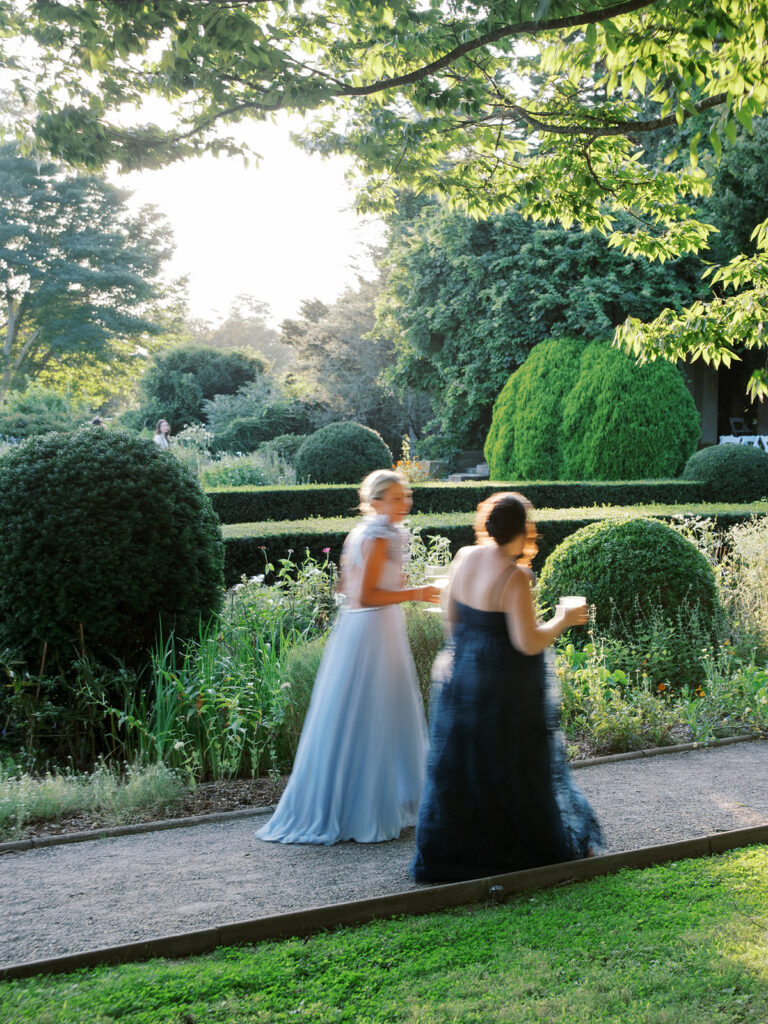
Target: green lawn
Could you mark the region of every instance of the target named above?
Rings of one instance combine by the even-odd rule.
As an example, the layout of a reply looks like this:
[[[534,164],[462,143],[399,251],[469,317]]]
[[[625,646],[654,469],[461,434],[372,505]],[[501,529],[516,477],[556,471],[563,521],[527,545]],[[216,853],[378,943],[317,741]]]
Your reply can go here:
[[[0,1019],[7,1024],[104,1024],[118,1020],[138,1024],[253,1024],[425,1022],[568,1024],[703,1024],[741,1022],[766,1023],[768,1016],[768,849],[762,846],[697,861],[684,861],[518,897],[510,903],[488,908],[475,907],[349,929],[308,939],[221,950],[211,956],[171,962],[163,961],[0,984]]]
[[[766,502],[749,503],[676,505],[658,504],[623,506],[600,506],[534,509],[532,519],[537,522],[555,522],[570,520],[589,522],[610,516],[649,516],[668,517],[682,515],[723,519],[766,514]],[[225,539],[251,536],[268,537],[294,532],[323,535],[332,534],[346,535],[361,520],[359,515],[344,517],[323,517],[295,520],[274,520],[259,522],[228,524],[222,525],[222,534]],[[417,509],[409,516],[408,523],[412,528],[420,528],[425,532],[438,529],[442,526],[469,526],[474,522],[475,512],[419,513]]]

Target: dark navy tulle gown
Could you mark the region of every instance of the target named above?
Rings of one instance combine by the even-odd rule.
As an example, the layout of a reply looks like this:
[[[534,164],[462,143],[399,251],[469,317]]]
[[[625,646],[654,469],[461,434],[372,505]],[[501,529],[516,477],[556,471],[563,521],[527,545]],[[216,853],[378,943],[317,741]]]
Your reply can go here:
[[[587,800],[571,779],[560,729],[558,689],[548,668],[552,651],[527,657],[509,642],[505,613],[482,611],[454,601],[457,614],[451,642],[438,657],[431,721],[427,778],[418,817],[412,875],[419,882],[446,882],[482,877],[584,857],[602,843],[601,829]]]

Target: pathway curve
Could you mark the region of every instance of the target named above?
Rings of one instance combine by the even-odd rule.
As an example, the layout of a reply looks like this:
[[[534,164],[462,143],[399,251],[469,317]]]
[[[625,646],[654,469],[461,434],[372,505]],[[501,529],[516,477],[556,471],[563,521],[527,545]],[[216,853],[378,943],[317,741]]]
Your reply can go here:
[[[331,847],[296,846],[262,843],[253,837],[261,818],[244,819],[6,854],[0,857],[0,966],[204,928],[294,910],[382,895],[417,888],[407,873],[414,842],[411,828],[398,841],[369,845],[346,843]],[[768,823],[768,742],[762,741],[580,768],[575,777],[592,803],[605,830],[607,854]]]

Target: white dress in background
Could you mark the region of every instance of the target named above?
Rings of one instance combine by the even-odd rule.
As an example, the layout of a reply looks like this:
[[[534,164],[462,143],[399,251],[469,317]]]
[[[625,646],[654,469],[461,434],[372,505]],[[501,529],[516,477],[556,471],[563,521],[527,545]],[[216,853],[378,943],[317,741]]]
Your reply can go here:
[[[290,843],[332,844],[340,841],[375,842],[396,838],[403,827],[414,823],[424,781],[427,738],[425,716],[400,604],[362,609],[359,600],[364,556],[373,538],[385,537],[389,548],[379,584],[380,589],[402,590],[402,568],[408,544],[407,529],[390,524],[386,516],[367,515],[345,540],[342,559],[346,601],[329,638],[315,682],[290,779],[272,819],[255,834],[262,840]]]

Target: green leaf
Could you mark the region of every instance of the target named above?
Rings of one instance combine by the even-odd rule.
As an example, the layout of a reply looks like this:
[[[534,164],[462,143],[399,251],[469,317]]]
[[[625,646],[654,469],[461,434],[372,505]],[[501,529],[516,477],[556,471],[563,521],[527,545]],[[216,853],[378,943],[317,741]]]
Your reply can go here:
[[[721,160],[722,152],[722,144],[719,133],[715,125],[713,126],[709,134],[709,139],[718,162]]]

